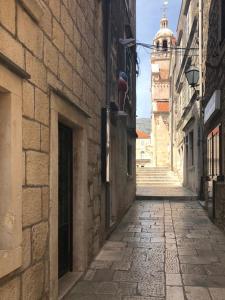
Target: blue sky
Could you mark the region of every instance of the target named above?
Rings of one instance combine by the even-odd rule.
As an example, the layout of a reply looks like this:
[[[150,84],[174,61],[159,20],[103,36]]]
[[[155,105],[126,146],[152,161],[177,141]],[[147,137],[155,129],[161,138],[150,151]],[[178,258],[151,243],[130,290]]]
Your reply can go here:
[[[160,27],[160,21],[162,14],[163,0],[136,0],[137,6],[137,41],[152,44],[155,35]],[[138,55],[140,62],[140,74],[137,80],[137,117],[150,117],[151,106],[150,87],[150,54],[149,50],[138,47]],[[182,0],[169,0],[168,13],[169,23],[169,27],[175,34]]]

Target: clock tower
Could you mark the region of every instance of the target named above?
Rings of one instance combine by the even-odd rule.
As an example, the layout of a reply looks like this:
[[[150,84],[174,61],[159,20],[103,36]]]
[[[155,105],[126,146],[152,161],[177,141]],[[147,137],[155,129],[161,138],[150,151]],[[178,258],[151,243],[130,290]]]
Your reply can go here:
[[[151,88],[152,110],[152,136],[153,158],[153,165],[156,167],[164,167],[170,165],[170,159],[169,146],[170,142],[169,133],[169,108],[170,86],[170,81],[169,72],[172,48],[175,42],[175,39],[172,31],[168,27],[168,20],[165,15],[160,22],[160,29],[157,33],[153,42],[154,48],[151,57],[151,65],[152,69],[151,76]]]

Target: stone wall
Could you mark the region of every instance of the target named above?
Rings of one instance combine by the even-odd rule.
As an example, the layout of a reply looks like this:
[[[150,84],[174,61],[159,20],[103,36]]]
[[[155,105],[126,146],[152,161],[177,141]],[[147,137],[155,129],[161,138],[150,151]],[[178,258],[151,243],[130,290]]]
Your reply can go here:
[[[224,192],[225,191],[223,174],[225,174],[225,169],[224,165],[225,159],[225,145],[224,141],[225,123],[225,80],[224,72],[225,52],[225,47],[224,40],[222,41],[220,37],[221,23],[221,1],[208,0],[203,2],[203,45],[205,54],[203,57],[203,75],[204,79],[203,88],[204,98],[203,107],[204,109],[215,90],[221,90],[221,106],[219,112],[205,124],[204,133],[204,175],[208,176],[207,159],[207,136],[214,128],[220,124],[222,128],[221,141],[221,153],[220,157],[221,167],[220,173],[222,182],[215,183],[215,222],[225,231],[225,222],[224,209],[225,205]],[[204,197],[206,201],[206,207],[207,205],[208,197],[207,193],[208,187],[208,181],[205,179],[205,190]]]
[[[161,167],[170,166],[170,159],[169,154],[170,156],[169,149],[169,135],[168,130],[169,118],[168,113],[155,113],[154,116],[155,142],[154,150],[155,154],[155,163],[157,167]]]
[[[173,139],[171,142],[173,157],[172,156],[174,170],[179,176],[183,184],[197,194],[200,189],[200,181],[202,169],[202,162],[201,147],[199,143],[200,131],[200,121],[199,117],[201,108],[198,101],[196,101],[197,96],[194,92],[194,89],[189,86],[184,72],[191,66],[198,66],[199,64],[198,51],[192,49],[198,49],[198,0],[192,1],[187,0],[182,2],[181,11],[177,27],[177,41],[176,45],[178,49],[176,51],[173,55],[172,63],[170,67],[170,76],[172,77],[173,85],[171,92],[171,107],[173,107],[170,118],[173,125]],[[190,142],[190,135],[193,135],[193,146]],[[184,50],[179,50],[180,47]]]
[[[216,222],[219,227],[225,231],[225,184],[223,183],[218,183],[216,184],[215,197],[215,214]]]
[[[97,0],[20,0],[22,1],[9,0],[0,2],[0,52],[19,68],[27,72],[30,76],[30,80],[22,80],[23,102],[22,112],[23,116],[23,132],[22,136],[23,150],[23,190],[22,194],[23,260],[21,268],[0,280],[0,299],[49,299],[49,225],[49,192],[50,134],[50,97],[52,88],[59,91],[68,99],[81,109],[90,115],[88,127],[88,210],[85,215],[88,226],[88,258],[89,262],[98,251],[104,239],[102,232],[101,213],[100,209],[101,193],[100,166],[100,117],[101,107],[105,97],[105,64],[103,42],[103,28],[101,2]]]
[[[135,154],[136,130],[136,47],[125,48],[118,42],[121,37],[128,38],[136,38],[135,7],[135,0],[129,1],[114,0],[107,3],[110,7],[109,30],[109,46],[107,55],[110,60],[107,70],[110,79],[107,83],[107,105],[111,107],[110,114],[108,121],[110,134],[109,153],[109,166],[108,170],[109,178],[107,185],[106,209],[108,213],[106,217],[106,222],[109,233],[112,229],[113,225],[117,224],[129,207],[135,198],[136,190]],[[121,105],[118,89],[118,78],[121,71],[125,72],[128,77],[128,90],[123,105]]]

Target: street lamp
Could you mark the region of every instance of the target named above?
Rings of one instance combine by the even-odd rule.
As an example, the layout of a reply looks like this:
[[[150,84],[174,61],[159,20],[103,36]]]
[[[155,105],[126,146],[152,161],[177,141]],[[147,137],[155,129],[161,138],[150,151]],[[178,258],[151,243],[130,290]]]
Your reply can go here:
[[[195,89],[195,88],[198,84],[199,78],[199,69],[196,67],[192,66],[191,65],[187,71],[185,71],[185,75],[189,85]]]
[[[120,44],[125,47],[128,48],[132,47],[136,45],[136,40],[133,38],[128,38],[124,39],[120,38],[119,41]]]

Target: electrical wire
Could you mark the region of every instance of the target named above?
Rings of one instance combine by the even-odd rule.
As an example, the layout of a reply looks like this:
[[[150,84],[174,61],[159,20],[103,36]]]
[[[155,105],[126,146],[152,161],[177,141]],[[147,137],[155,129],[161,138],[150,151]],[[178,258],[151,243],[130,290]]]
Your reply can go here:
[[[136,45],[139,46],[141,46],[145,48],[154,49],[160,51],[165,51],[165,48],[162,47],[164,46],[159,46],[157,47],[156,45],[144,43],[137,41]],[[176,50],[174,51],[180,50],[185,51],[194,50],[198,51],[199,49],[200,48],[195,48],[189,47],[191,48],[183,47],[174,46],[170,47],[167,47],[166,49],[171,50]]]

